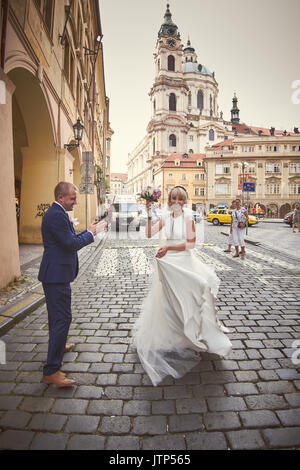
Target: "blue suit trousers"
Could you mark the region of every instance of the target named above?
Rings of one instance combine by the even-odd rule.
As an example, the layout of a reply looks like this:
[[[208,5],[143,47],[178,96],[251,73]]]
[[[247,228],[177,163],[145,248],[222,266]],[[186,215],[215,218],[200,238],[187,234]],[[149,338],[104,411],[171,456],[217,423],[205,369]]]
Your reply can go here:
[[[49,338],[47,362],[43,369],[43,375],[52,375],[60,369],[65,351],[65,348],[70,325],[72,320],[71,305],[71,288],[70,283],[43,283],[43,287],[45,295],[48,314],[49,334]]]

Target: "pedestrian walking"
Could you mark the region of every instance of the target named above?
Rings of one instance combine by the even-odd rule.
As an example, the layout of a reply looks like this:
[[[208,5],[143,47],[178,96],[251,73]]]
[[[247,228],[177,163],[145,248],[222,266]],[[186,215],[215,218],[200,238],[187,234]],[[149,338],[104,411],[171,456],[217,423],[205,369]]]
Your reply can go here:
[[[67,212],[72,211],[74,206],[77,202],[77,187],[67,182],[61,182],[54,188],[55,201],[45,214],[42,221],[42,232],[44,251],[40,267],[38,278],[43,285],[48,313],[49,335],[47,362],[43,369],[43,382],[47,384],[54,384],[60,387],[67,387],[75,384],[74,380],[67,379],[60,370],[64,353],[70,351],[74,345],[66,343],[69,329],[72,320],[71,305],[71,289],[70,284],[77,276],[79,267],[77,251],[94,241],[94,236],[105,228],[106,222],[99,223],[94,222],[90,225],[89,230],[76,234]]]
[[[248,220],[248,213],[245,207],[241,207],[241,200],[236,198],[236,208],[232,214],[232,223],[233,231],[232,229],[233,238],[233,242],[235,246],[235,253],[234,257],[239,257],[239,247],[241,247],[241,258],[244,259],[245,257],[245,240],[244,242],[245,230],[246,224]]]
[[[225,253],[229,253],[231,252],[231,248],[233,244],[233,238],[232,229],[233,231],[232,224],[232,213],[231,214],[231,218],[230,231],[228,241],[228,245],[227,249],[224,250]],[[231,205],[232,212],[236,209],[236,201],[234,200]]]
[[[295,225],[297,225],[298,231],[299,233],[300,231],[300,213],[299,204],[296,204],[294,211],[292,223],[293,233],[295,233]]]

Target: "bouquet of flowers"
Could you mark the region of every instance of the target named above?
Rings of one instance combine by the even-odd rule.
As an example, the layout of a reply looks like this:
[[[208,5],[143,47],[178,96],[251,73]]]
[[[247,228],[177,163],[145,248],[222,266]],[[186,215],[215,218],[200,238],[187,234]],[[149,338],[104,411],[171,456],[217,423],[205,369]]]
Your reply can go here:
[[[161,191],[158,189],[153,187],[147,186],[147,188],[141,191],[140,196],[140,198],[144,199],[147,201],[151,203],[154,202],[158,202],[158,201],[161,196]]]

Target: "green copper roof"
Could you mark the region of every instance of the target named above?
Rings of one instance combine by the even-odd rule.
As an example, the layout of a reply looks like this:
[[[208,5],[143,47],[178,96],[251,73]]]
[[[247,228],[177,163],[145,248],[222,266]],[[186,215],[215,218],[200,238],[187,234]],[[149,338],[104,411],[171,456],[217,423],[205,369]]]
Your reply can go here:
[[[169,8],[169,4],[167,4],[167,8],[166,12],[164,16],[164,20],[165,20],[160,29],[158,35],[160,37],[175,37],[179,38],[180,36],[177,25],[172,21],[172,15]]]

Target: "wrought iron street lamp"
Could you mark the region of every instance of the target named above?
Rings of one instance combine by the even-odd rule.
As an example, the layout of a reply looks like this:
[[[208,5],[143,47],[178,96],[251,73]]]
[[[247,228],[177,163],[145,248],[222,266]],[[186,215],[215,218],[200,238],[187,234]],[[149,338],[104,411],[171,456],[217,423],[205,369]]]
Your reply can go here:
[[[77,143],[75,144],[65,144],[64,146],[69,152],[76,148],[78,148],[82,139],[83,135],[84,127],[81,122],[79,118],[76,123],[76,124],[73,125],[74,138]]]

